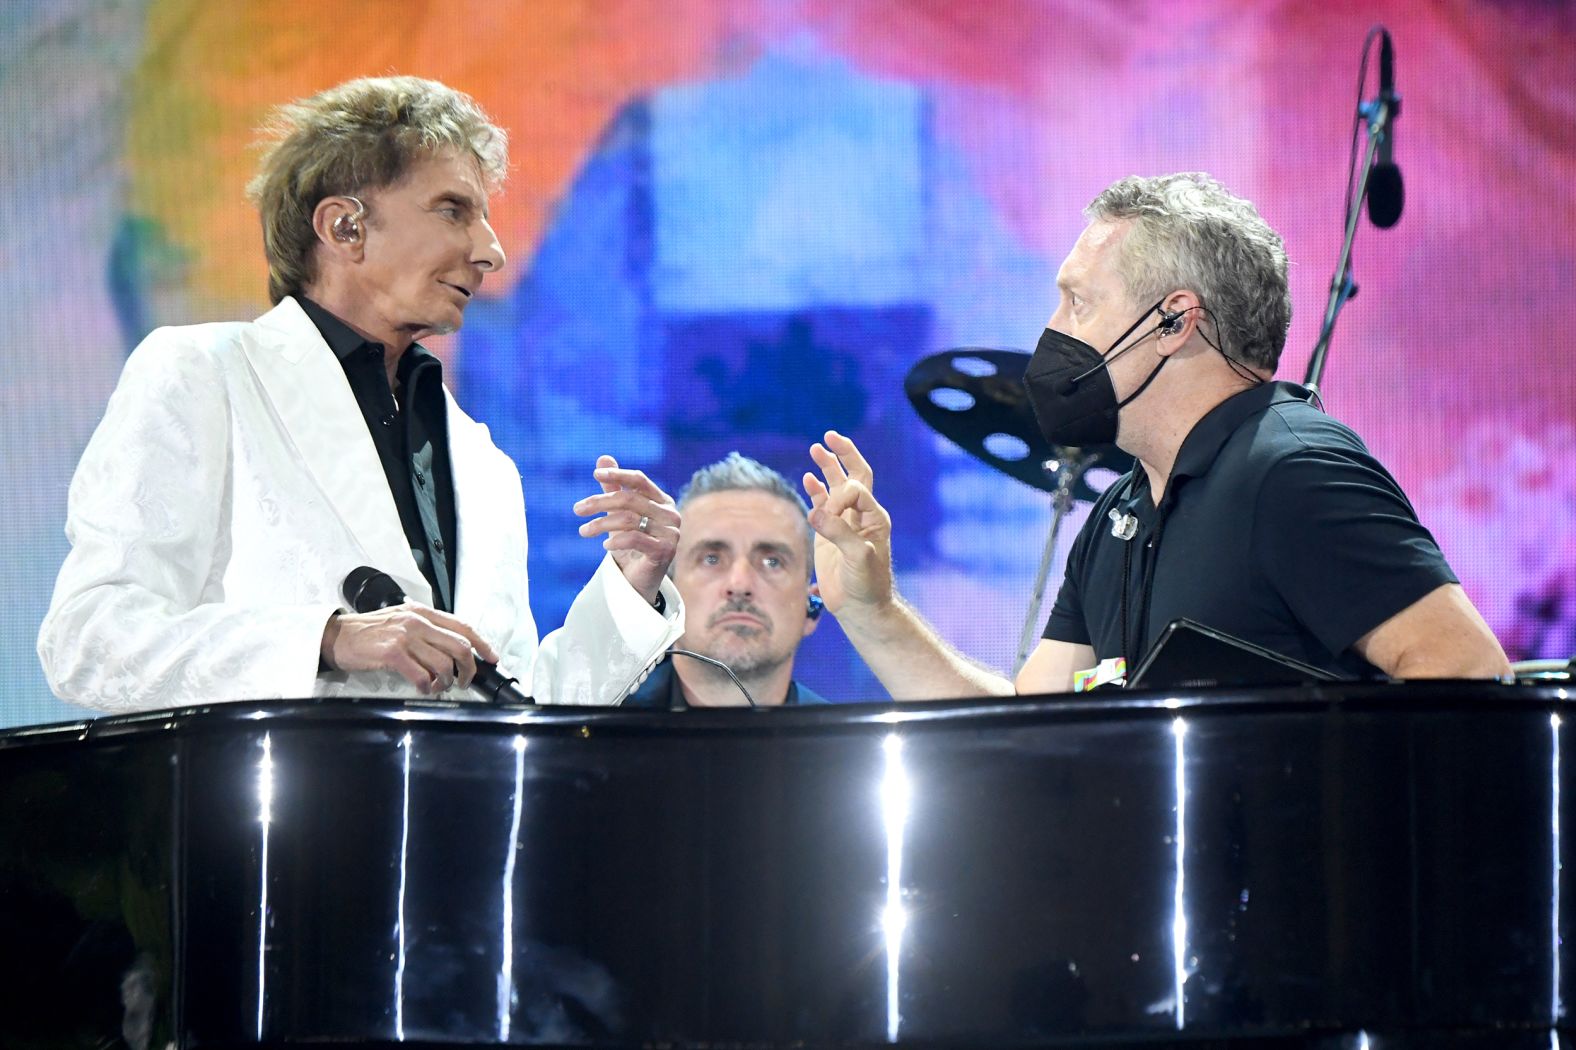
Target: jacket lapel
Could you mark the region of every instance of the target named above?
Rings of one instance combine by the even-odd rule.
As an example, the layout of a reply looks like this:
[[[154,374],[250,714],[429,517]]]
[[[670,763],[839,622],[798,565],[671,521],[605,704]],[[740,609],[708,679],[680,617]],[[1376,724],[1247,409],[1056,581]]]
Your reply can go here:
[[[342,367],[315,326],[293,298],[286,298],[249,328],[241,341],[248,361],[298,455],[360,547],[368,564],[393,576],[410,598],[430,604],[432,591],[413,559],[379,457]]]
[[[513,470],[513,464],[492,444],[487,428],[466,416],[445,388],[451,472],[454,488],[458,543],[458,562],[455,568],[456,614],[462,619],[479,616],[482,609],[493,604],[493,592],[497,590],[499,566],[507,565],[514,553],[508,549],[515,532],[508,525],[518,517],[520,508],[500,506],[500,498],[511,491],[500,471],[505,463]]]

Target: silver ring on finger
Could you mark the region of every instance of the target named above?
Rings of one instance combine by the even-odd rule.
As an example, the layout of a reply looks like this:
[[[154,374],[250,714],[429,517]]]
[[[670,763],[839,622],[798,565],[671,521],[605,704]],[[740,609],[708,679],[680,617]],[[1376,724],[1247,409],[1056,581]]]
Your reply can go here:
[[[645,533],[649,533],[650,516],[642,515],[637,525],[637,530]]]

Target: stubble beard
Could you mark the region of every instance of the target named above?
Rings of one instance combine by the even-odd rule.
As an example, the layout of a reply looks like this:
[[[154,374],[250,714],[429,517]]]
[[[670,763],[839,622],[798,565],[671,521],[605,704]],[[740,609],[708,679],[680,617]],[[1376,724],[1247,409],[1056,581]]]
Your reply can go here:
[[[775,671],[788,661],[792,654],[771,651],[771,636],[768,630],[751,628],[725,628],[722,635],[700,652],[728,665],[740,679],[760,678]]]

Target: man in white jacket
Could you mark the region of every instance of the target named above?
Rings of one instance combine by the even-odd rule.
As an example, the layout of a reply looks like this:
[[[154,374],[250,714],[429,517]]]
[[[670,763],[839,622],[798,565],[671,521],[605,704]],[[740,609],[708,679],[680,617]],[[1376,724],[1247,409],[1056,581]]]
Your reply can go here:
[[[506,174],[506,135],[467,97],[432,81],[397,76],[353,81],[277,111],[270,144],[249,190],[261,213],[274,309],[256,321],[159,329],[134,351],[71,484],[66,532],[72,544],[39,634],[39,656],[52,687],[64,699],[119,713],[218,701],[323,695],[462,696],[475,671],[473,650],[519,680],[541,703],[618,704],[683,630],[682,602],[665,574],[677,545],[680,516],[672,500],[644,475],[601,456],[593,474],[601,490],[577,504],[583,536],[603,536],[608,554],[559,629],[539,643],[528,602],[525,517],[518,470],[442,387],[441,364],[417,340],[456,329],[482,280],[506,261],[488,220],[488,199]],[[395,608],[364,614],[344,610],[338,592],[346,573],[363,564],[391,574],[411,600]]]

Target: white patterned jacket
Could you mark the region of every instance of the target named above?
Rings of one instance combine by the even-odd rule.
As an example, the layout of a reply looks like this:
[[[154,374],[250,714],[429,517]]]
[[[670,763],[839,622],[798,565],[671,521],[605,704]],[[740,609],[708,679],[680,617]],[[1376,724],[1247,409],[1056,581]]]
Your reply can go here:
[[[384,472],[341,365],[299,305],[289,297],[257,321],[157,329],[133,352],[71,482],[66,529],[71,545],[39,635],[38,652],[50,685],[61,698],[105,711],[129,712],[225,701],[334,695],[416,697],[417,691],[393,672],[318,674],[319,643],[327,617],[342,605],[337,588],[350,569],[367,564],[391,574],[410,598],[430,603],[431,589],[413,560]],[[618,704],[683,631],[683,606],[671,582],[663,581],[666,617],[644,602],[608,556],[576,599],[563,626],[540,642],[528,602],[526,521],[518,469],[445,391],[458,532],[455,613],[499,650],[501,667],[544,703]]]

